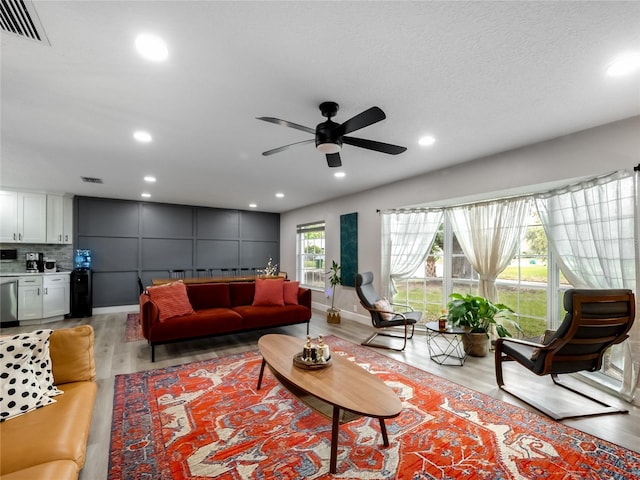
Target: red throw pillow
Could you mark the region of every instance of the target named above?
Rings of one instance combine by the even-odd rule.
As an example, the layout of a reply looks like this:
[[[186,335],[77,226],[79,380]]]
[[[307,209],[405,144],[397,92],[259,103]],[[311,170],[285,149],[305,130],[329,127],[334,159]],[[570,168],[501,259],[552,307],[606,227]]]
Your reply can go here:
[[[284,301],[283,289],[284,283],[284,278],[270,279],[263,279],[257,278],[255,282],[255,292],[252,306],[284,306]]]
[[[283,289],[284,303],[287,304],[298,305],[298,299],[299,281],[292,282],[294,281],[290,281],[288,282],[284,282]]]
[[[186,286],[180,281],[156,287],[149,287],[147,290],[151,299],[157,306],[159,313],[159,321],[162,322],[172,317],[180,316],[195,313],[187,295]]]

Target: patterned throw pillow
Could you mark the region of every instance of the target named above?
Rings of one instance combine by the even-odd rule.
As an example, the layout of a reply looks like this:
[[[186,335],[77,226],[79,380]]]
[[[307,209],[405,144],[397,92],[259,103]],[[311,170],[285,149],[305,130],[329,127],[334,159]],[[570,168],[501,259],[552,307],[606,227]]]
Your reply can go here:
[[[162,322],[173,317],[181,316],[195,313],[190,302],[187,294],[186,287],[182,281],[178,281],[165,285],[148,288],[148,294],[157,307],[159,312],[159,321]]]
[[[38,347],[39,342],[28,339],[21,339],[19,334],[18,338],[0,339],[0,421],[5,421],[44,406],[55,402],[55,400],[47,395],[40,385],[31,360],[33,353]]]
[[[33,342],[34,347],[30,358],[35,375],[42,390],[49,396],[55,396],[64,393],[54,386],[54,380],[52,372],[52,365],[50,355],[50,337],[53,331],[50,329],[44,329],[33,332],[20,334],[11,338],[15,340],[21,340]]]
[[[392,312],[393,310],[392,306],[386,298],[384,298],[379,300],[374,303],[374,308],[378,310],[382,310],[388,312]],[[395,314],[391,313],[384,313],[380,312],[380,314],[384,320],[392,320]]]

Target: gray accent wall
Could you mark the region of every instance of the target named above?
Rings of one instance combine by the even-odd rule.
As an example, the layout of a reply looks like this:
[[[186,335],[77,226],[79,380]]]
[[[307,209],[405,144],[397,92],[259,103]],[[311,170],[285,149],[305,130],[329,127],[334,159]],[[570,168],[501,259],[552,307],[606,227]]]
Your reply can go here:
[[[196,269],[214,269],[217,273],[223,268],[264,268],[271,257],[279,265],[280,247],[280,215],[272,213],[129,201],[90,197],[75,197],[76,208],[74,248],[92,250],[93,292],[93,308],[134,304],[138,302],[138,276],[142,279],[144,285],[150,285],[153,278],[168,278],[170,269],[185,269],[187,276],[196,276]]]

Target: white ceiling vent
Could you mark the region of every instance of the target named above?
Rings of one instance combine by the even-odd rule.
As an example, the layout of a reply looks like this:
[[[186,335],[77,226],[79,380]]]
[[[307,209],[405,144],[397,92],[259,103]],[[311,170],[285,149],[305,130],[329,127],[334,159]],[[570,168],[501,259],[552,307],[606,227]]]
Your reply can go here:
[[[87,177],[81,177],[82,181],[86,183],[103,184],[103,180],[101,178]]]
[[[0,26],[3,31],[17,35],[37,42],[41,42],[50,45],[50,43],[47,37],[34,6],[30,0],[0,0]]]

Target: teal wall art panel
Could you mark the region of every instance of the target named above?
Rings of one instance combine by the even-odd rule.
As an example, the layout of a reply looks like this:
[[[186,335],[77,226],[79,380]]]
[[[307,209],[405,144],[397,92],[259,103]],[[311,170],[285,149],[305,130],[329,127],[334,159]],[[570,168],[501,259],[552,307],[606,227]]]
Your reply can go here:
[[[358,272],[358,215],[356,211],[355,213],[346,214],[340,216],[340,255],[341,275],[344,286],[348,286],[355,287],[355,277]]]

